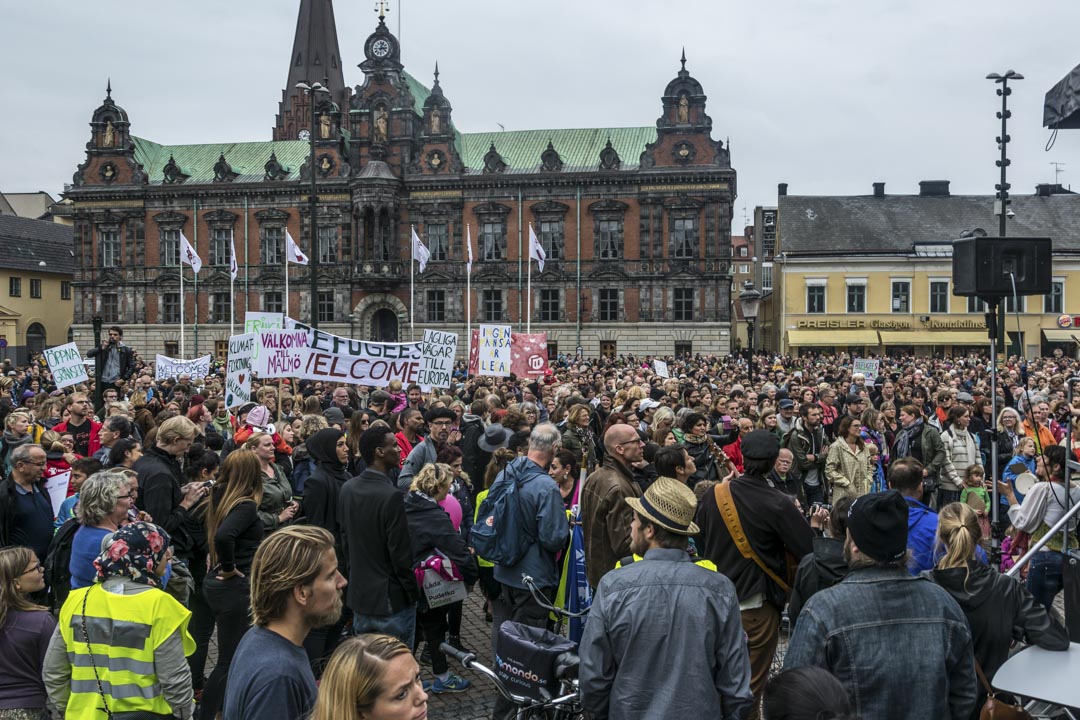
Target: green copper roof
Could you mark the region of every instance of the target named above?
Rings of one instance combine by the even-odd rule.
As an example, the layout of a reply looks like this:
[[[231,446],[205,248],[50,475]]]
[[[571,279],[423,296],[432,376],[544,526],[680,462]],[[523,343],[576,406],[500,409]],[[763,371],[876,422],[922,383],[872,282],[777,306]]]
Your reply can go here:
[[[262,182],[265,174],[265,165],[273,152],[281,165],[288,170],[287,180],[298,180],[300,167],[308,158],[309,144],[302,141],[277,141],[164,146],[141,138],[133,137],[136,161],[140,163],[148,175],[150,184],[163,184],[163,169],[171,156],[188,177],[185,183],[211,183],[214,178],[214,166],[222,154],[234,173],[239,174],[232,182]]]
[[[480,173],[484,166],[483,158],[493,144],[507,166],[507,172],[540,172],[541,156],[550,140],[562,159],[565,171],[597,169],[600,153],[609,139],[622,161],[622,169],[635,169],[647,144],[657,139],[656,127],[627,128],[596,128],[511,131],[461,134],[457,145],[464,164],[474,173]]]
[[[424,103],[430,95],[430,90],[414,77],[406,71],[401,71],[404,77],[407,85],[414,99],[414,110],[418,115],[423,116],[424,110]]]

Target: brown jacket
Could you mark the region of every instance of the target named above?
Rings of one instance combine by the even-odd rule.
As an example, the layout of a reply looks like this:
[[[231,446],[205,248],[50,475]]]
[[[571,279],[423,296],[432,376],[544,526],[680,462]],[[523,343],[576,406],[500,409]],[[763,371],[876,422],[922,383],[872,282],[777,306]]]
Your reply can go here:
[[[584,538],[586,573],[588,581],[595,592],[603,575],[614,568],[619,560],[630,555],[630,528],[634,512],[624,500],[629,497],[642,497],[641,487],[634,479],[631,471],[611,457],[606,457],[602,467],[593,472],[587,479],[581,493],[581,519]]]

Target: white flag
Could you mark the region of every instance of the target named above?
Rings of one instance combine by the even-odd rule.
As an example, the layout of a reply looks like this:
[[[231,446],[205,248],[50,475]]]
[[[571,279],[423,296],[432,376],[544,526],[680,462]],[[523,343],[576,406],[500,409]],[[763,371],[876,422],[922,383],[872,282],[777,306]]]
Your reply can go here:
[[[202,261],[195,250],[181,230],[180,234],[181,244],[181,263],[190,265],[196,274],[199,272],[202,266]]]
[[[419,263],[419,271],[423,273],[430,256],[430,252],[422,242],[416,232],[413,226],[411,231],[412,239],[412,243],[413,259]]]
[[[231,280],[235,281],[238,276],[238,266],[235,247],[235,240],[232,232],[230,235],[230,274]]]
[[[286,228],[285,234],[286,240],[287,258],[288,262],[301,265],[308,265],[309,259],[301,250]]]
[[[471,274],[471,270],[473,262],[473,257],[471,237],[471,227],[467,225],[467,273]]]
[[[539,240],[534,231],[531,222],[529,226],[530,248],[529,255],[530,260],[536,260],[541,273],[543,272],[546,258],[546,254]]]

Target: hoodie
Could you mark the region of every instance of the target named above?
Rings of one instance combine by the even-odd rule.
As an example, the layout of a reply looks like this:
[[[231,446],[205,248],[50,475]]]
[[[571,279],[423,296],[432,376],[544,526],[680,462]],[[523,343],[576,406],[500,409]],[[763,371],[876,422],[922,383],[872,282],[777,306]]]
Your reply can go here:
[[[791,627],[794,628],[798,616],[807,600],[818,591],[832,587],[840,582],[850,572],[843,552],[844,540],[816,536],[813,541],[813,552],[803,557],[799,564],[789,601],[788,615]]]
[[[1016,578],[1008,577],[979,562],[971,561],[966,568],[932,569],[923,574],[941,586],[957,601],[967,618],[972,634],[975,658],[981,665],[987,678],[992,682],[994,675],[1009,656],[1009,650],[1014,637],[1021,638],[1046,650],[1063,651],[1069,649],[1069,640],[1065,630],[1053,619]]]
[[[308,524],[319,526],[330,532],[335,537],[335,547],[340,567],[344,569],[346,556],[341,541],[342,534],[337,521],[337,508],[342,487],[349,478],[349,474],[337,456],[336,444],[343,435],[342,431],[332,428],[320,430],[307,439],[305,445],[310,456],[315,462],[315,468],[305,482],[303,494],[303,507]]]

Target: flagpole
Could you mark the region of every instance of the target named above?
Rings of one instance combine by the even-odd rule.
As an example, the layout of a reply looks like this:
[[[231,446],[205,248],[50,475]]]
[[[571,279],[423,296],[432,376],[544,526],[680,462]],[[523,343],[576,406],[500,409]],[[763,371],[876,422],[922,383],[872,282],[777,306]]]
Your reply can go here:
[[[416,253],[415,240],[415,226],[411,224],[410,247],[410,308],[409,312],[410,330],[410,340],[415,340],[414,325],[415,305],[414,278],[414,261]]]
[[[527,276],[527,301],[526,305],[527,309],[526,328],[526,333],[531,333],[531,303],[532,299],[531,292],[531,273],[532,253],[531,236],[530,238],[530,245],[529,256],[527,262],[528,269]],[[530,224],[530,236],[531,234],[531,222]]]
[[[231,230],[230,232],[230,250],[231,254],[230,259],[230,336],[235,335],[235,276],[236,274],[235,239]]]
[[[471,249],[471,231],[467,223],[467,251],[466,256],[470,261],[467,265],[467,288],[465,301],[466,307],[467,330],[466,334],[467,338],[466,366],[466,377],[468,374],[468,366],[471,356],[471,258],[472,254]]]
[[[184,297],[183,268],[182,259],[179,265],[180,285],[179,301],[180,309],[180,339],[179,344],[180,356],[182,359],[186,357],[184,352],[185,338],[184,324],[185,306],[186,302]]]
[[[285,267],[284,273],[285,275],[285,299],[284,304],[285,318],[290,317],[289,310],[289,302],[290,298],[289,287],[289,256],[288,241],[286,238],[286,251],[284,259]],[[311,301],[314,302],[314,297]]]

